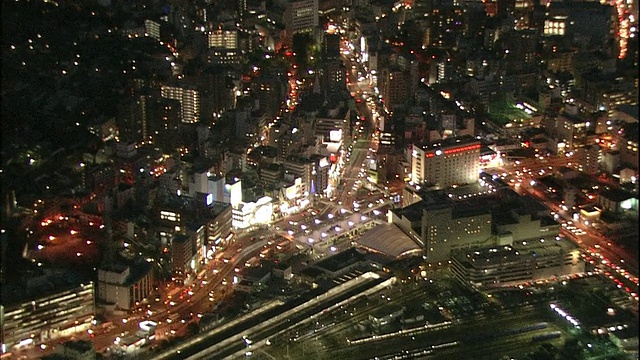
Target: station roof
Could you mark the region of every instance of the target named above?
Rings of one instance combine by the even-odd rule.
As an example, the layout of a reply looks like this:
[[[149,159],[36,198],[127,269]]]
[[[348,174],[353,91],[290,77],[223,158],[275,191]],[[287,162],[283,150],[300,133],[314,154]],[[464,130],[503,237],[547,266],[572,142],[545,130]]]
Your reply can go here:
[[[417,255],[422,255],[422,248],[417,244],[408,236],[394,224],[381,224],[367,231],[356,241],[358,245],[376,253],[382,253],[393,258],[397,258],[407,256],[412,254]]]

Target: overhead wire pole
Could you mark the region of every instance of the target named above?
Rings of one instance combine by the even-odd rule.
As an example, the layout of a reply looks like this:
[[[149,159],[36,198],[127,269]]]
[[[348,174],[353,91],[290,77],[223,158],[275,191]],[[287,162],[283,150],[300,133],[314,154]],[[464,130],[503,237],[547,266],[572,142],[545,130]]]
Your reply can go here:
[[[259,349],[259,351],[266,355],[268,357],[272,360],[276,360],[276,358],[264,350],[263,349]]]

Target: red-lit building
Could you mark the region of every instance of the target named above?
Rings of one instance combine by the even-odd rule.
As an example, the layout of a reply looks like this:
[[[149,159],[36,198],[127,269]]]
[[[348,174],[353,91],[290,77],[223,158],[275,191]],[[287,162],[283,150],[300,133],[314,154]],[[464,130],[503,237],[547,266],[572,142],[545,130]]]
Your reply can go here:
[[[480,166],[480,155],[481,145],[479,141],[470,136],[465,137],[448,139],[444,141],[421,146],[417,145],[412,145],[411,164],[411,181],[416,184],[427,184],[439,186],[443,188],[453,185],[457,185],[473,183],[478,181]]]

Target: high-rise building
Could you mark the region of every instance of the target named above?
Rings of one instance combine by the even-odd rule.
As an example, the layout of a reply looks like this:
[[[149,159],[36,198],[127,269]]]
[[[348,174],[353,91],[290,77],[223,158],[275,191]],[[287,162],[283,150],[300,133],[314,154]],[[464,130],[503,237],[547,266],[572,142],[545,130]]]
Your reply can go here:
[[[181,126],[181,110],[180,101],[172,99],[163,98],[153,104],[154,111],[158,118],[158,122],[152,122],[152,135],[153,143],[158,145],[165,153],[169,153],[176,149],[181,143],[179,134]]]
[[[576,149],[575,153],[576,155],[576,161],[572,162],[572,166],[578,170],[591,175],[595,175],[598,173],[601,154],[600,147],[599,145],[594,143]]]
[[[456,185],[473,183],[478,181],[480,168],[480,153],[481,145],[479,141],[470,136],[458,138],[452,138],[436,143],[420,146],[414,144],[412,147],[411,160],[412,158],[411,177],[411,182],[418,184],[424,183],[438,186],[442,188],[448,187],[452,185]]]
[[[299,1],[292,0],[287,3],[285,9],[285,24],[287,37],[291,37],[297,33],[310,33],[319,26],[318,7],[318,0],[297,0]]]
[[[203,70],[199,76],[200,81],[198,85],[203,91],[201,101],[201,109],[202,121],[211,121],[215,123],[222,115],[226,111],[235,108],[235,87],[232,80],[231,71],[231,67],[222,65],[208,67]]]
[[[160,40],[160,32],[161,27],[160,23],[148,19],[144,21],[145,27],[145,31],[146,35],[156,40]]]
[[[405,73],[398,68],[383,68],[379,79],[381,86],[381,91],[385,107],[389,113],[393,113],[394,109],[399,105],[403,105],[407,98],[409,91],[409,85]]]
[[[406,233],[420,243],[424,244],[427,261],[432,262],[441,262],[449,260],[452,250],[468,248],[475,246],[483,246],[492,245],[496,242],[492,237],[491,229],[492,225],[490,208],[476,197],[467,201],[453,201],[443,194],[433,194],[433,195],[406,207],[392,211],[393,223],[397,225]]]
[[[340,34],[333,33],[331,34],[326,34],[324,38],[324,51],[326,58],[333,58],[340,59],[340,38],[341,38]]]
[[[196,123],[200,121],[200,95],[198,90],[193,87],[184,85],[180,86],[163,85],[161,88],[161,97],[180,101],[181,121],[184,123]]]
[[[171,243],[171,254],[172,274],[178,279],[184,279],[187,275],[187,274],[192,272],[191,266],[192,260],[195,264],[196,251],[195,236],[192,234],[179,233],[174,236]]]
[[[328,59],[324,61],[323,66],[318,69],[320,77],[321,83],[321,87],[324,89],[344,89],[346,82],[346,70],[341,60],[339,59]]]

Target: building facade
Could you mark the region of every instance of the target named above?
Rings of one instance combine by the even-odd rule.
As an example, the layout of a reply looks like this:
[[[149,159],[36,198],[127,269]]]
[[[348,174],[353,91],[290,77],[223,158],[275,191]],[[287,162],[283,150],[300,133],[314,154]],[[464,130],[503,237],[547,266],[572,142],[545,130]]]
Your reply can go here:
[[[91,327],[95,312],[94,286],[93,281],[85,284],[80,284],[71,288],[28,300],[12,305],[0,305],[0,323],[2,331],[1,353],[5,353],[57,339],[85,332]]]
[[[406,233],[424,246],[427,262],[441,262],[449,260],[452,250],[490,245],[494,244],[495,239],[492,235],[492,225],[490,208],[479,206],[463,202],[456,204],[444,201],[420,201],[401,209],[392,211],[392,222]]]
[[[114,305],[116,309],[128,311],[134,310],[138,304],[144,300],[153,290],[153,275],[149,265],[139,269],[133,269],[128,266],[112,266],[112,267],[98,270],[98,299],[108,304]]]
[[[286,4],[285,11],[285,26],[287,34],[287,37],[291,37],[297,33],[309,33],[319,26],[318,5],[318,0],[300,0],[298,1],[290,1]]]
[[[498,247],[487,247],[470,250],[457,251],[453,253],[451,270],[455,278],[465,285],[480,288],[489,288],[521,284],[567,277],[585,272],[585,265],[580,256],[580,251],[564,239],[555,241],[547,242],[535,241],[531,243],[524,242]]]
[[[181,118],[182,123],[196,123],[200,121],[200,95],[197,89],[186,86],[177,86],[163,85],[161,88],[161,96],[164,98],[171,99],[179,101]]]
[[[452,185],[469,184],[478,181],[480,168],[480,153],[481,145],[479,141],[470,137],[465,140],[458,139],[451,141],[446,140],[442,142],[423,146],[412,145],[412,151],[411,156],[412,166],[411,181],[416,184],[429,184],[438,186],[442,188],[448,187]]]

